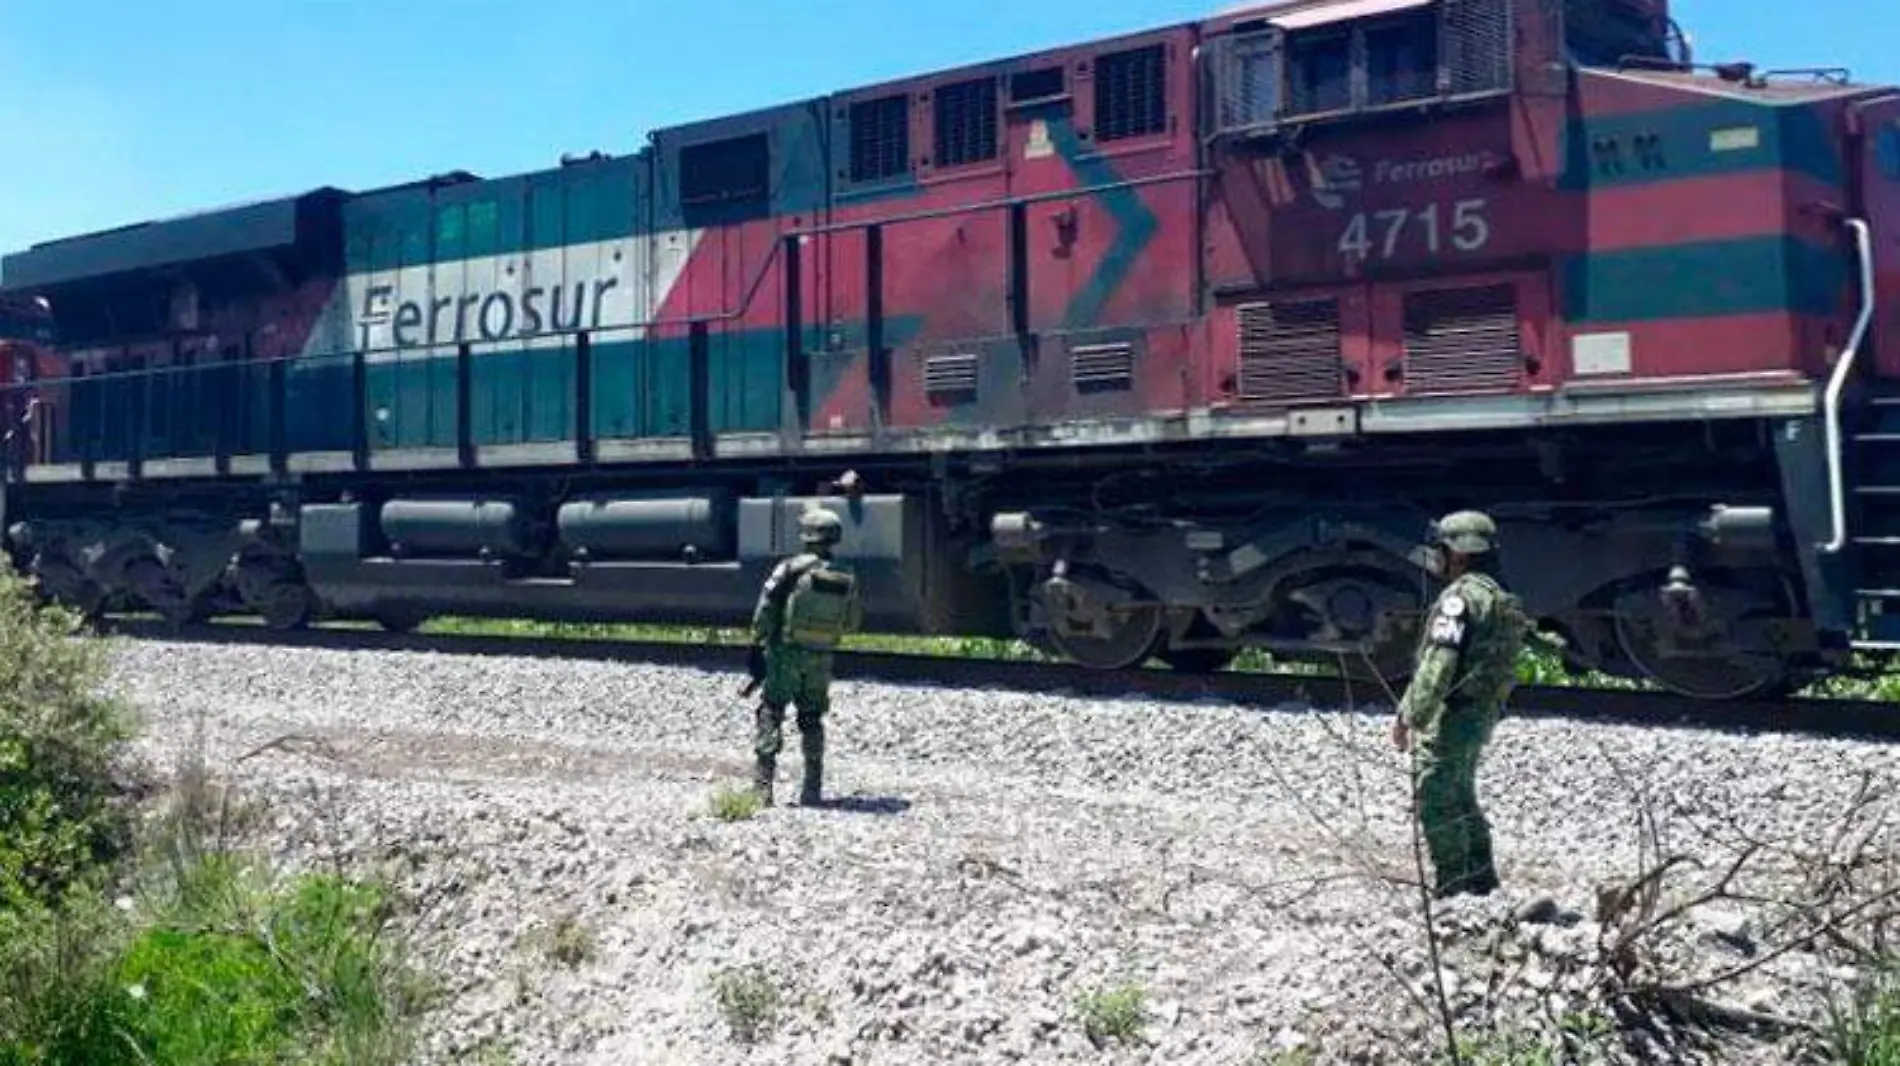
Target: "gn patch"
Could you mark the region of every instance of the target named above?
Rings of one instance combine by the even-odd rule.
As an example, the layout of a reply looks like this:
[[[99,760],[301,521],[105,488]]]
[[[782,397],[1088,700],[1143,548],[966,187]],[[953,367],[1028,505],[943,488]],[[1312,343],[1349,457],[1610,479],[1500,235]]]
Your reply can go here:
[[[1434,613],[1428,628],[1428,638],[1436,645],[1448,648],[1456,648],[1461,646],[1465,637],[1467,622],[1465,618],[1467,607],[1462,597],[1454,594],[1445,596]]]

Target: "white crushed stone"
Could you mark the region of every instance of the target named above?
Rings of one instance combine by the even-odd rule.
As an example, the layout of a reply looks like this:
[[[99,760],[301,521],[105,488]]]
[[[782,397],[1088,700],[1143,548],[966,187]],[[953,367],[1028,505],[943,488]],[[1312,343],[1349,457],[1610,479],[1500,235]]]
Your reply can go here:
[[[826,794],[849,803],[815,811],[784,805],[796,793],[798,737],[788,721],[777,808],[750,822],[723,824],[707,814],[712,792],[749,775],[751,716],[736,675],[642,665],[128,642],[115,651],[115,683],[147,719],[142,751],[161,769],[175,764],[201,720],[210,767],[268,809],[258,840],[292,867],[340,860],[393,873],[418,906],[410,925],[419,960],[441,978],[448,998],[430,1017],[421,1063],[476,1062],[475,1051],[503,1046],[516,1064],[809,1064],[1065,1063],[1272,1064],[1282,1049],[1309,1048],[1318,1062],[1424,1062],[1437,1025],[1397,984],[1428,985],[1415,890],[1368,876],[1411,872],[1402,757],[1388,745],[1387,718],[839,682],[833,690]],[[1637,784],[1685,812],[1725,812],[1762,837],[1820,824],[1839,811],[1866,772],[1892,781],[1896,761],[1881,744],[1515,720],[1505,722],[1480,778],[1506,891],[1444,909],[1449,997],[1468,1016],[1552,1028],[1581,1000],[1580,976],[1563,965],[1595,941],[1595,885],[1636,868]],[[775,1025],[758,1047],[733,1043],[709,987],[716,971],[760,964],[781,993]],[[1146,989],[1149,1018],[1139,1044],[1093,1046],[1077,1017],[1078,994],[1123,979]],[[1820,958],[1796,951],[1752,976],[1751,1008],[1808,1016]],[[571,916],[596,939],[594,957],[570,968],[549,957],[540,938],[560,916]],[[1516,926],[1508,916],[1536,897],[1554,899],[1573,924]],[[1731,1061],[1784,1061],[1765,1043]],[[1722,931],[1747,940],[1746,919],[1716,916]],[[1729,943],[1717,936],[1698,949],[1718,966]]]

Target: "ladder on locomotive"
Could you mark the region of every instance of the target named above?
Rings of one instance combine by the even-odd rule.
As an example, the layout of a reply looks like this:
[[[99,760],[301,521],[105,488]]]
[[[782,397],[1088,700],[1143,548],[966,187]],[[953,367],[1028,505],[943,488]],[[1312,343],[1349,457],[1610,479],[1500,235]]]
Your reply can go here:
[[[1867,370],[1873,362],[1867,352],[1875,316],[1876,285],[1872,231],[1864,220],[1849,220],[1857,249],[1861,306],[1849,340],[1833,370],[1824,395],[1827,441],[1831,540],[1817,546],[1825,556],[1838,557],[1845,567],[1835,573],[1852,574],[1854,649],[1885,653],[1900,652],[1900,382],[1883,380]],[[1858,395],[1850,410],[1847,399],[1851,383]]]
[[[1846,466],[1851,473],[1847,544],[1854,581],[1857,638],[1853,646],[1866,651],[1900,652],[1900,383],[1871,384],[1852,418],[1855,423],[1847,442],[1850,453]]]

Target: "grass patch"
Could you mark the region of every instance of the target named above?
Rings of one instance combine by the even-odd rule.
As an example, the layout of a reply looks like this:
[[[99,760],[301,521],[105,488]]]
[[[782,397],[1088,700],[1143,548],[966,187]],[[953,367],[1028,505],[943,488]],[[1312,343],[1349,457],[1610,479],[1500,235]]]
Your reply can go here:
[[[250,1066],[392,1066],[409,1058],[413,1027],[432,990],[406,964],[387,927],[394,910],[384,888],[324,872],[279,880],[264,863],[229,846],[234,830],[255,813],[210,780],[196,750],[178,769],[174,786],[137,833],[124,764],[135,719],[102,693],[106,667],[103,643],[83,635],[76,615],[36,605],[34,594],[0,562],[0,1066]]]
[[[1076,1009],[1088,1039],[1098,1044],[1107,1040],[1129,1042],[1139,1039],[1146,1024],[1147,1000],[1145,990],[1137,985],[1127,984],[1085,993],[1076,1000]]]
[[[1831,1003],[1823,1037],[1828,1060],[1841,1066],[1900,1066],[1900,962],[1891,962],[1876,972],[1871,981],[1856,990],[1844,1000]]]
[[[733,1040],[745,1044],[754,1044],[776,1025],[779,996],[777,988],[759,966],[722,970],[713,977],[713,994]]]
[[[568,968],[574,968],[592,961],[597,957],[598,949],[597,939],[591,928],[571,913],[559,916],[545,934],[544,950],[553,961]]]
[[[728,785],[718,790],[711,799],[710,808],[712,815],[721,821],[730,822],[748,820],[759,814],[764,808],[764,800],[756,790],[748,786],[734,786]]]

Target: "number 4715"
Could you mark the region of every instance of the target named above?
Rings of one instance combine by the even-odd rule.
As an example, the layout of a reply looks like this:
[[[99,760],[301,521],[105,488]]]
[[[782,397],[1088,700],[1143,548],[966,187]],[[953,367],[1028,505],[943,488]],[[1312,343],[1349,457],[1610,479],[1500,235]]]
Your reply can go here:
[[[1347,258],[1370,259],[1376,253],[1380,259],[1390,260],[1403,248],[1421,244],[1427,255],[1438,255],[1444,252],[1444,205],[1433,203],[1421,209],[1401,207],[1353,215],[1338,243],[1338,251]],[[1474,199],[1457,201],[1450,209],[1449,238],[1452,247],[1463,252],[1475,252],[1487,246],[1492,233],[1486,216],[1487,200]],[[1405,236],[1409,231],[1418,234],[1408,241]]]

